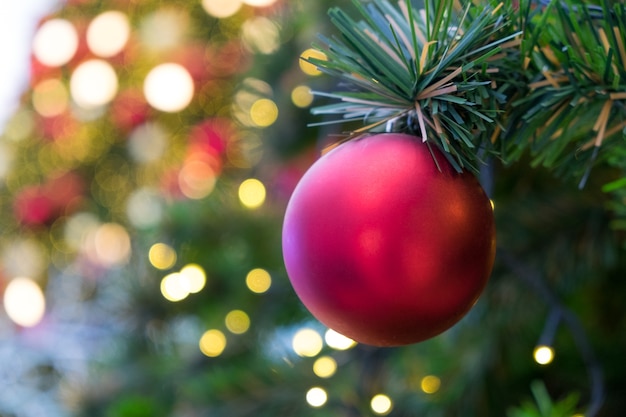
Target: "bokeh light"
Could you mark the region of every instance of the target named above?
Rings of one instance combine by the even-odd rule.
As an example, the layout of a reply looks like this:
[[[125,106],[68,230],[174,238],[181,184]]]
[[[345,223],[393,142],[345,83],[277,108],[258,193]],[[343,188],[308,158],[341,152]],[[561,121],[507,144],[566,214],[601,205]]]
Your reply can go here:
[[[234,15],[241,9],[242,3],[240,0],[202,0],[202,6],[207,13],[208,14],[216,18],[226,18]]]
[[[183,42],[189,27],[189,17],[185,11],[178,7],[175,6],[171,7],[162,7],[147,15],[141,21],[138,30],[139,37],[142,45],[151,50],[160,52],[170,50],[179,46]]]
[[[309,328],[303,328],[296,332],[292,340],[292,348],[297,355],[303,357],[315,357],[320,353],[323,347],[323,342],[322,338],[318,332]]]
[[[45,273],[48,264],[47,249],[39,241],[28,237],[15,237],[12,241],[3,243],[1,257],[2,273],[8,276],[16,276],[37,277]]]
[[[255,53],[267,54],[271,54],[277,51],[280,46],[280,30],[277,24],[268,18],[262,17],[257,17],[246,20],[242,26],[242,39],[246,47],[251,51]]]
[[[265,202],[266,194],[266,189],[262,182],[257,179],[251,178],[242,182],[239,187],[238,194],[240,201],[246,208],[253,209],[259,208]]]
[[[250,327],[250,319],[247,313],[241,310],[233,310],[226,315],[225,322],[226,327],[231,333],[236,334],[242,334],[248,331]]]
[[[195,264],[186,264],[180,271],[180,275],[183,280],[185,285],[188,292],[194,294],[199,292],[205,287],[207,280],[206,273],[204,269],[199,265]]]
[[[534,359],[538,364],[543,365],[547,365],[551,363],[554,359],[555,354],[553,348],[549,346],[545,345],[538,345],[534,350],[533,355]]]
[[[47,21],[42,24],[37,31],[33,39],[33,43],[32,47],[35,58],[44,65],[51,67],[59,67],[69,62],[75,56],[78,46],[78,35],[76,30],[72,23],[64,19],[56,18]]]
[[[164,243],[157,243],[152,245],[149,251],[148,257],[151,265],[160,270],[164,270],[172,268],[175,264],[177,259],[177,255],[175,250],[170,246]]]
[[[327,402],[328,398],[328,394],[323,388],[319,387],[313,387],[307,391],[306,396],[306,400],[309,405],[313,407],[322,407]]]
[[[433,394],[439,391],[441,385],[441,381],[439,377],[432,375],[424,376],[421,381],[420,386],[423,392],[427,394]]]
[[[328,346],[333,349],[342,351],[347,350],[357,345],[357,343],[353,340],[339,333],[332,329],[328,329],[325,333],[324,338]]]
[[[149,72],[144,81],[144,94],[147,101],[151,106],[158,110],[173,113],[178,112],[186,108],[190,103],[194,95],[194,84],[191,76],[187,70],[181,65],[174,63],[164,63],[155,67]]]
[[[217,179],[217,175],[209,163],[199,159],[192,159],[185,163],[179,173],[178,178],[178,182],[180,190],[187,198],[199,200],[206,197],[211,194],[215,187]]]
[[[185,280],[180,273],[176,272],[167,275],[161,280],[160,289],[163,296],[167,300],[172,302],[176,302],[184,300],[189,295],[189,291]]]
[[[250,109],[250,115],[251,119],[256,126],[261,127],[268,127],[275,123],[278,117],[278,108],[275,102],[270,99],[265,98],[257,100],[253,103]]]
[[[249,290],[255,293],[259,294],[267,292],[271,286],[272,281],[271,276],[268,271],[261,268],[255,268],[248,273],[246,277],[246,284]]]
[[[301,108],[305,108],[311,105],[314,99],[314,96],[309,86],[301,85],[296,87],[292,91],[291,95],[291,99],[294,105]]]
[[[104,12],[95,17],[89,25],[86,34],[86,39],[89,49],[96,55],[102,57],[110,57],[114,56],[122,51],[126,45],[129,39],[131,28],[127,17],[122,11],[111,11]]]
[[[118,81],[116,73],[112,66],[108,62],[97,59],[82,62],[73,72],[70,81],[70,88],[71,96],[78,106],[87,109],[93,109],[108,104],[115,97],[118,87]]]
[[[156,122],[148,122],[135,128],[131,133],[128,139],[128,146],[130,154],[136,162],[146,163],[159,161],[165,152],[169,142],[169,134],[162,125]]]
[[[44,117],[52,117],[60,115],[67,109],[69,102],[69,95],[66,88],[60,80],[56,79],[50,79],[39,82],[34,86],[32,96],[33,107],[38,114]]]
[[[337,363],[335,359],[329,356],[323,356],[315,360],[313,366],[313,370],[316,376],[323,378],[329,378],[333,376],[336,372],[337,368]]]
[[[132,191],[127,201],[126,208],[126,214],[131,224],[138,229],[147,228],[156,226],[161,222],[164,215],[164,205],[162,197],[157,190],[147,187],[141,187]]]
[[[267,7],[272,5],[277,1],[275,0],[243,0],[243,3],[255,7]]]
[[[302,71],[306,74],[312,76],[317,76],[321,74],[321,72],[316,66],[306,60],[310,58],[314,58],[320,60],[327,60],[327,56],[322,52],[313,48],[309,48],[303,52],[300,56],[299,65]]]
[[[127,263],[131,254],[131,244],[130,237],[127,231],[122,225],[114,223],[105,223],[98,227],[93,237],[93,242],[95,251],[94,254],[97,260],[101,265],[109,267],[123,265]]]
[[[32,279],[21,277],[17,277],[10,281],[5,290],[3,299],[5,311],[11,320],[18,325],[26,327],[31,327],[39,323],[43,317],[45,313],[46,304],[44,295],[40,287]]]
[[[221,355],[225,349],[227,344],[227,340],[225,335],[221,331],[216,329],[212,329],[205,332],[201,337],[199,343],[199,348],[203,354],[209,357],[217,357]]]
[[[382,394],[376,394],[371,400],[370,405],[373,412],[378,415],[386,415],[390,413],[393,407],[393,403],[389,396]]]

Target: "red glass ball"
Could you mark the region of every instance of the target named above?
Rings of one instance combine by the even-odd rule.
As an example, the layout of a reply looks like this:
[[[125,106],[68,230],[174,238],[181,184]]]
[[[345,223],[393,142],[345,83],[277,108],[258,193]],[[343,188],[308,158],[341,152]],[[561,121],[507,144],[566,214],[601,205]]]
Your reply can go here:
[[[379,346],[398,346],[422,341],[441,333],[457,323],[473,306],[487,283],[495,258],[495,226],[491,203],[474,175],[467,172],[457,173],[440,152],[417,137],[405,134],[385,133],[352,140],[337,147],[317,160],[301,179],[288,202],[283,225],[283,253],[286,270],[296,293],[307,309],[326,326],[361,343]]]

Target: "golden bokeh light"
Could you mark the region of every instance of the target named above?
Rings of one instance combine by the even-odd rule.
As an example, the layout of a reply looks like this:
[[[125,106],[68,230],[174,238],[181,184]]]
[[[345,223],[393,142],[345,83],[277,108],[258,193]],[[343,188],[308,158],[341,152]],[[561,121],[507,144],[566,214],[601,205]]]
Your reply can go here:
[[[9,318],[15,323],[21,326],[28,327],[34,326],[41,321],[45,313],[46,304],[44,295],[39,285],[29,278],[17,277],[10,281],[5,290],[3,300],[5,310]]]
[[[378,415],[386,415],[390,413],[393,407],[393,403],[389,396],[382,394],[376,394],[371,400],[370,405],[373,412]]]
[[[44,117],[52,117],[60,115],[67,109],[69,102],[69,95],[66,88],[60,80],[56,79],[50,79],[39,82],[33,89],[32,98],[33,107],[38,114]]]
[[[180,270],[180,274],[183,280],[188,292],[194,294],[199,292],[205,287],[207,280],[206,273],[204,269],[199,265],[195,264],[187,264]]]
[[[73,72],[70,79],[70,90],[71,96],[74,101],[79,106],[86,109],[98,108],[111,102],[117,93],[118,87],[118,79],[115,71],[109,62],[97,59],[93,59],[81,63]]]
[[[324,338],[328,346],[333,349],[342,351],[347,350],[354,347],[357,343],[353,340],[339,333],[332,329],[328,329],[325,333]]]
[[[177,255],[175,250],[170,246],[164,243],[157,243],[152,245],[149,251],[148,255],[151,265],[158,269],[163,270],[169,269],[173,267],[177,260]]]
[[[255,293],[260,294],[267,292],[271,286],[272,281],[271,276],[268,271],[261,268],[255,268],[248,273],[246,277],[246,284],[249,290]]]
[[[241,310],[233,310],[226,315],[225,322],[226,327],[231,333],[236,334],[242,334],[248,331],[250,327],[250,319],[247,313]]]
[[[152,69],[145,78],[143,87],[144,95],[148,103],[157,110],[172,113],[178,112],[186,108],[190,103],[193,98],[195,89],[193,79],[187,70],[181,65],[174,63],[165,63],[157,66]]]
[[[297,355],[303,357],[315,357],[320,353],[323,347],[323,342],[322,338],[318,332],[309,328],[304,328],[297,331],[292,340],[292,348]]]
[[[189,292],[186,281],[181,275],[180,273],[172,273],[167,275],[161,280],[160,289],[163,296],[167,300],[172,302],[176,302],[184,300],[189,294]]]
[[[257,179],[251,178],[242,182],[239,187],[238,194],[240,202],[247,208],[254,209],[261,207],[265,201],[266,195],[266,189],[262,182]]]
[[[225,335],[221,331],[216,329],[212,329],[205,332],[201,337],[199,343],[199,348],[203,354],[209,357],[217,357],[221,355],[225,349],[227,344],[227,340]]]
[[[433,394],[439,391],[441,384],[441,379],[433,375],[429,375],[424,377],[421,381],[420,386],[423,392],[427,394]]]
[[[321,72],[316,66],[306,60],[310,58],[314,58],[320,60],[327,60],[327,56],[322,52],[313,48],[309,48],[303,52],[300,56],[299,65],[301,70],[306,74],[312,76],[317,76],[321,74]]]
[[[553,348],[549,346],[545,345],[538,345],[534,350],[533,355],[534,359],[538,364],[543,365],[547,365],[551,363],[554,359],[555,354]]]
[[[306,400],[309,405],[316,408],[321,407],[326,404],[328,398],[328,394],[323,388],[319,387],[313,387],[307,391],[306,396]]]
[[[279,111],[277,106],[275,102],[270,99],[264,98],[258,100],[253,103],[250,109],[250,117],[254,124],[258,127],[268,127],[275,123],[278,118]]]
[[[313,370],[316,376],[323,378],[329,378],[333,376],[336,372],[337,368],[337,363],[335,359],[329,356],[322,356],[315,361],[313,365]]]
[[[50,67],[58,67],[64,65],[70,61],[76,53],[78,46],[78,34],[72,23],[64,19],[56,18],[47,21],[41,25],[37,31],[33,40],[32,50],[34,55],[39,62]]]
[[[87,29],[86,36],[87,45],[91,52],[100,57],[111,57],[116,55],[122,51],[126,45],[129,39],[131,30],[127,16],[123,12],[114,10],[101,13],[92,20]]]
[[[314,95],[309,87],[304,85],[301,85],[296,87],[292,90],[291,99],[294,105],[300,108],[305,108],[311,105],[314,99]]]
[[[207,14],[216,18],[226,18],[234,15],[241,9],[242,3],[240,0],[202,0],[202,6]]]

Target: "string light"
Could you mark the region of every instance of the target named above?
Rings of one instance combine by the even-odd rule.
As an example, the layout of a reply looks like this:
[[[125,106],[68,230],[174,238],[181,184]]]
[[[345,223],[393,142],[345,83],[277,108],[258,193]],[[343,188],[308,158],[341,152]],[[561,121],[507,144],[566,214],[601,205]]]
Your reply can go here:
[[[534,350],[533,355],[535,362],[541,365],[546,365],[550,364],[553,360],[555,355],[552,347],[544,345],[538,345]]]
[[[561,313],[559,309],[553,308],[547,319],[538,343],[533,351],[533,357],[536,363],[543,365],[549,365],[553,360],[555,355],[554,350],[551,345],[552,345],[555,335],[561,319]]]
[[[337,363],[335,359],[329,356],[323,356],[315,360],[313,366],[313,370],[316,376],[323,378],[329,378],[333,376],[336,372],[337,368]]]
[[[216,329],[212,329],[205,332],[201,337],[199,343],[199,348],[203,354],[209,357],[217,357],[221,355],[224,351],[227,345],[227,341],[226,337],[222,331]]]
[[[270,99],[265,98],[257,100],[253,103],[250,109],[250,117],[254,124],[258,127],[268,127],[275,123],[278,117],[278,108],[275,102]]]
[[[177,260],[177,256],[175,250],[170,246],[164,243],[157,243],[152,245],[149,251],[148,257],[151,265],[160,270],[165,270],[173,267]]]
[[[267,292],[271,286],[271,275],[266,270],[259,268],[255,268],[248,273],[246,277],[246,284],[249,290],[255,293],[259,294]]]
[[[433,394],[439,391],[441,384],[441,379],[433,375],[429,375],[424,377],[421,381],[420,386],[423,392],[427,394]]]
[[[292,340],[292,348],[297,355],[303,357],[315,357],[320,353],[323,347],[323,342],[322,338],[318,332],[309,328],[304,328],[297,331]]]
[[[376,394],[371,400],[370,405],[373,412],[378,415],[386,415],[390,413],[393,407],[393,403],[389,396],[382,394]]]
[[[206,284],[206,274],[204,270],[200,265],[194,264],[189,264],[180,269],[180,274],[185,283],[184,284],[189,292],[193,294],[200,292],[204,288]]]
[[[324,338],[328,346],[336,350],[340,350],[341,351],[350,349],[354,347],[357,343],[353,340],[329,328],[325,333]]]
[[[33,53],[37,60],[43,64],[52,67],[57,67],[67,64],[74,56],[78,47],[78,34],[72,23],[64,19],[57,18],[51,19],[42,24],[37,31],[33,40]]]
[[[143,89],[145,98],[150,105],[158,110],[171,113],[175,113],[184,109],[189,105],[193,98],[195,89],[193,79],[187,70],[181,65],[174,63],[164,63],[155,67],[149,72],[144,81],[144,85]]]
[[[254,209],[258,208],[263,205],[266,197],[266,191],[265,187],[262,182],[257,179],[251,178],[246,180],[241,183],[238,191],[238,195],[241,203],[246,207],[250,209]]]
[[[250,319],[247,313],[241,310],[233,310],[227,314],[225,320],[225,324],[227,328],[231,333],[236,334],[242,334],[248,331],[250,327]]]
[[[130,34],[130,25],[127,16],[123,13],[119,11],[108,11],[100,14],[94,18],[87,28],[86,37],[87,44],[90,50],[96,55],[102,57],[111,57],[116,55],[122,51],[128,41]]]
[[[314,97],[309,86],[301,85],[296,87],[292,91],[291,95],[291,99],[295,106],[302,108],[305,108],[311,105],[314,99]]]
[[[202,0],[202,6],[208,15],[218,18],[226,18],[231,16],[237,13],[241,9],[242,3],[240,0]]]
[[[70,92],[73,99],[79,106],[85,109],[93,109],[108,104],[115,97],[118,87],[118,81],[116,73],[111,64],[105,61],[97,59],[93,59],[81,63],[73,72],[70,79]]]
[[[23,277],[17,277],[10,281],[5,290],[3,300],[6,313],[13,322],[21,326],[28,327],[34,326],[40,322],[44,315],[46,305],[45,298],[41,289],[33,280]]]
[[[321,60],[327,60],[327,56],[322,52],[312,48],[309,48],[303,52],[300,56],[299,65],[301,70],[306,74],[312,76],[317,76],[323,73],[319,70],[318,70],[316,66],[306,60],[313,58]]]
[[[307,391],[306,398],[307,403],[311,406],[317,408],[321,407],[326,404],[328,398],[328,394],[323,388],[319,387],[313,387]]]

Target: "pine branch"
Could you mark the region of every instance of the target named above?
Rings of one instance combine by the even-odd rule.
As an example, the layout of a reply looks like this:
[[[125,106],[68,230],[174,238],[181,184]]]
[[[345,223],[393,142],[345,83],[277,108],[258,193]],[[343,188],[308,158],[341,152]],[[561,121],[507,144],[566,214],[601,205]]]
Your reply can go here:
[[[351,137],[367,132],[381,131],[392,120],[403,119],[403,124],[394,124],[444,150],[450,161],[457,170],[470,169],[477,171],[481,161],[478,150],[489,150],[493,133],[506,97],[495,89],[494,77],[500,70],[509,50],[514,50],[520,43],[520,31],[515,30],[510,17],[514,15],[509,1],[502,3],[489,2],[479,6],[467,0],[460,9],[454,0],[426,0],[424,10],[415,10],[409,1],[401,0],[396,6],[385,0],[374,0],[364,5],[358,1],[353,2],[362,19],[355,21],[341,9],[335,7],[329,11],[331,20],[341,33],[341,37],[320,37],[321,45],[314,45],[325,53],[327,60],[310,59],[322,72],[335,77],[349,85],[351,90],[315,94],[338,101],[313,108],[313,114],[332,116],[331,124],[362,120],[365,126],[351,133]]]

